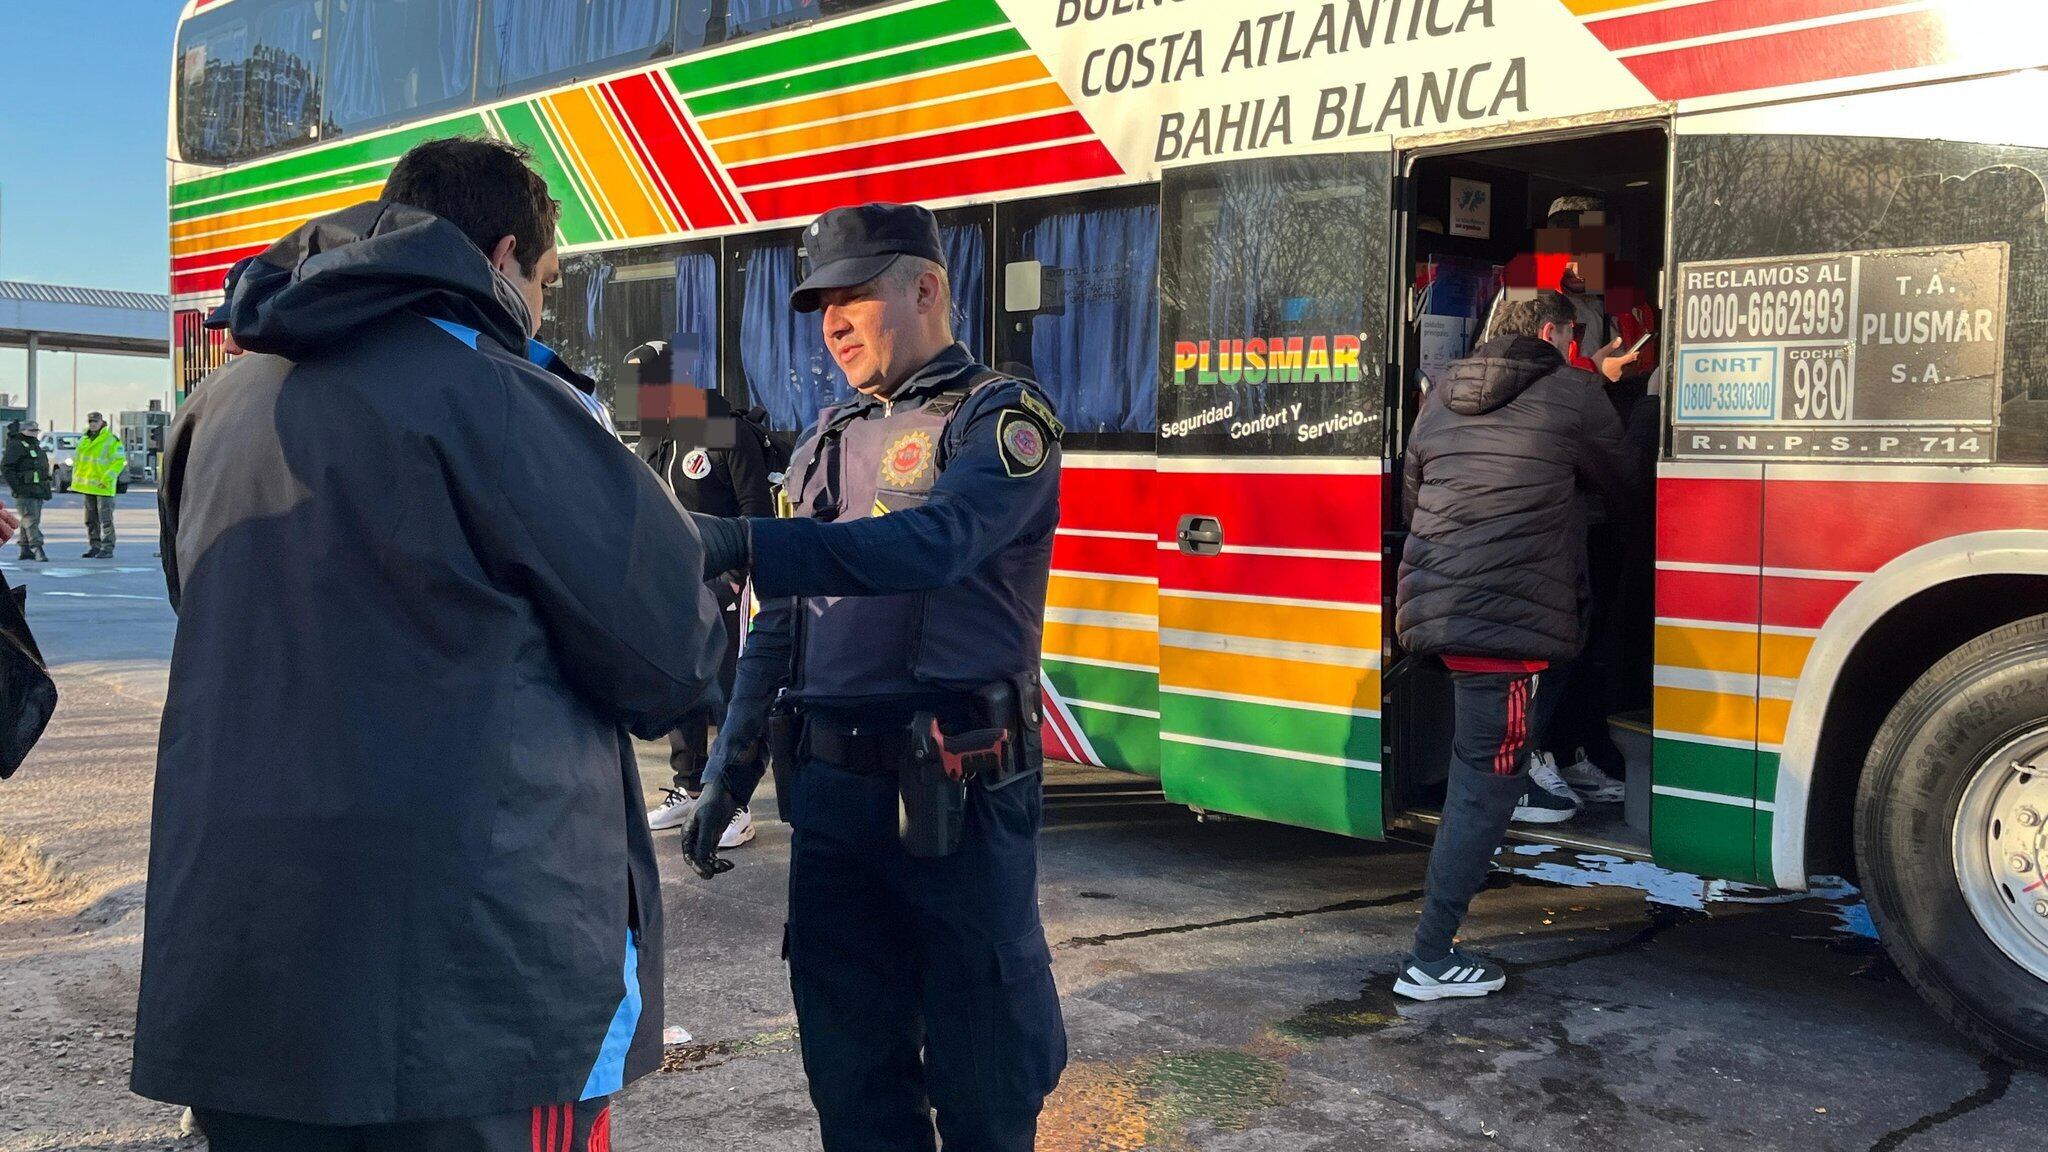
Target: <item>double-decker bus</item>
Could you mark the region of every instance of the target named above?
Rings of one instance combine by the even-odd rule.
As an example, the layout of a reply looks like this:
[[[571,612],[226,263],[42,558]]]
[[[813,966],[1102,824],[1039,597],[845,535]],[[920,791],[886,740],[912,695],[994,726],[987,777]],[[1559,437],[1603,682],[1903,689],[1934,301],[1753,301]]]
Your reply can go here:
[[[1797,890],[1824,873],[1855,876],[1897,965],[1939,1010],[1974,1039],[2019,1058],[2048,1058],[2048,117],[2039,5],[2002,0],[189,0],[177,41],[169,201],[182,388],[218,361],[197,323],[231,264],[306,220],[376,194],[398,155],[429,136],[479,133],[526,144],[560,200],[564,273],[543,336],[601,382],[626,428],[636,413],[619,361],[644,339],[670,338],[684,370],[794,430],[843,392],[812,320],[787,311],[809,217],[863,199],[919,200],[941,213],[963,338],[983,360],[1041,380],[1071,432],[1044,647],[1049,750],[1064,759],[1157,777],[1169,800],[1364,838],[1432,826],[1445,772],[1451,706],[1443,669],[1402,653],[1386,620],[1404,532],[1397,493],[1401,451],[1427,379],[1482,330],[1489,301],[1556,285],[1568,265],[1606,313],[1649,330],[1662,389],[1653,532],[1616,581],[1615,729],[1633,740],[1627,805],[1527,833],[1714,877]]]

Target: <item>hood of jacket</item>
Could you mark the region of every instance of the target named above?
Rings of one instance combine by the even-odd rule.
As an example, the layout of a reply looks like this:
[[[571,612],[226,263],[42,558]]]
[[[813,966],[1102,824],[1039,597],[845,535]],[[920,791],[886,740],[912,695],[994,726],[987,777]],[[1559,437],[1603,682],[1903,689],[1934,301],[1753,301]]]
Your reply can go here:
[[[300,360],[351,337],[363,327],[397,312],[411,312],[463,324],[521,357],[527,352],[531,318],[519,291],[490,265],[482,252],[454,225],[421,209],[385,201],[363,203],[310,222],[271,245],[243,275],[229,304],[230,329],[244,349]]]
[[[1450,363],[1439,386],[1447,408],[1464,415],[1479,415],[1505,406],[1537,380],[1565,365],[1564,359],[1554,346],[1538,338],[1522,335],[1499,336],[1475,348],[1471,356]]]

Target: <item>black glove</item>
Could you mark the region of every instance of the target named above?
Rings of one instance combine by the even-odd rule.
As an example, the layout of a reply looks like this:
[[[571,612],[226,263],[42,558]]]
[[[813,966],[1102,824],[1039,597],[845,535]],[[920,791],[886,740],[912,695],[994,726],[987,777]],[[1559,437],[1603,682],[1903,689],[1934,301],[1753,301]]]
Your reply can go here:
[[[703,578],[708,580],[728,572],[745,571],[751,564],[751,545],[750,532],[744,519],[715,517],[692,512],[690,516],[699,533],[704,548],[704,563]]]
[[[706,782],[704,789],[681,831],[682,848],[686,859],[700,876],[708,879],[732,868],[732,862],[718,856],[719,841],[741,806],[727,791],[723,777],[714,777]]]

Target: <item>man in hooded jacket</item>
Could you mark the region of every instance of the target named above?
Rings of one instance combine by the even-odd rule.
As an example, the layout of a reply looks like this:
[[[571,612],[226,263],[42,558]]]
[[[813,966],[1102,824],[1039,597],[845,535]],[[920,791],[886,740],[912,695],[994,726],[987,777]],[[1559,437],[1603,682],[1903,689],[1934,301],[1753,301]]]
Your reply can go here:
[[[417,146],[392,172],[384,198],[310,223],[275,244],[246,272],[229,306],[234,339],[246,350],[193,395],[170,429],[160,507],[166,580],[179,618],[160,743],[132,1089],[143,1096],[194,1106],[215,1150],[607,1148],[609,1095],[659,1064],[662,1015],[661,898],[630,733],[658,738],[690,710],[715,672],[723,640],[697,534],[657,479],[591,413],[534,334],[543,286],[554,277],[554,200],[518,150],[485,140],[443,140]]]
[[[1455,733],[1443,818],[1430,856],[1423,913],[1394,991],[1416,999],[1481,996],[1505,986],[1500,965],[1453,949],[1454,935],[1487,873],[1511,817],[1542,820],[1577,807],[1533,782],[1523,755],[1541,737],[1528,726],[1539,673],[1551,663],[1573,659],[1584,645],[1589,594],[1584,491],[1602,494],[1615,515],[1629,512],[1628,469],[1623,428],[1596,375],[1568,365],[1573,306],[1556,292],[1505,305],[1490,340],[1451,364],[1418,413],[1403,460],[1403,507],[1410,530],[1398,576],[1396,625],[1399,641],[1412,655],[1441,657],[1454,683]]]

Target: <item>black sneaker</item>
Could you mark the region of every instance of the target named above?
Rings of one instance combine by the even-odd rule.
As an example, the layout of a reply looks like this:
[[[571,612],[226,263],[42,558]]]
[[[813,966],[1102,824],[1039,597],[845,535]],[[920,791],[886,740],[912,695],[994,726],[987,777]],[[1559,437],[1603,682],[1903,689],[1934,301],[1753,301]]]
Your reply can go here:
[[[1499,964],[1452,949],[1442,960],[1426,964],[1409,956],[1394,983],[1393,992],[1415,1000],[1432,1001],[1447,998],[1469,998],[1485,996],[1504,987],[1506,972]]]

